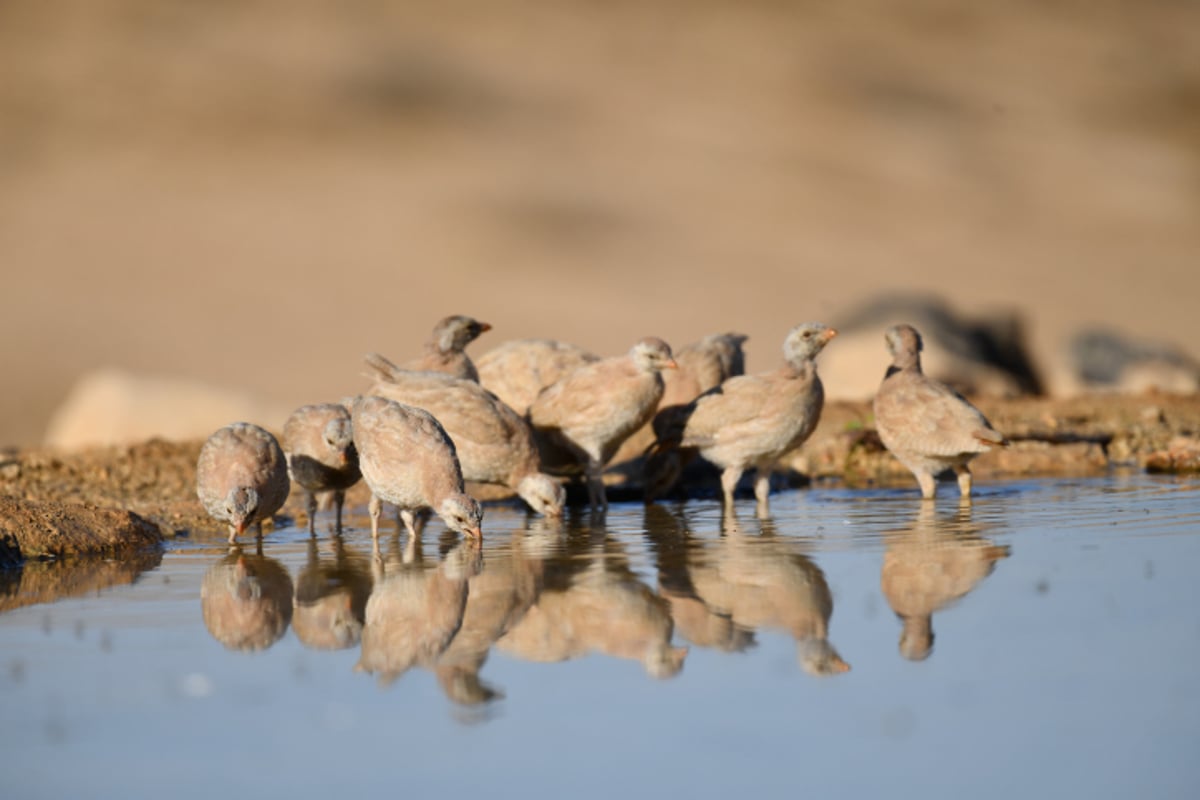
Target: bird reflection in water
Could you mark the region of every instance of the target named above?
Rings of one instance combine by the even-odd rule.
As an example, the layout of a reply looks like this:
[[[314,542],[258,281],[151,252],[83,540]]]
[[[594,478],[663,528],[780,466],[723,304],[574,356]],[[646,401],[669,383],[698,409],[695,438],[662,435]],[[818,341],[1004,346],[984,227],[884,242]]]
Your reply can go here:
[[[932,503],[923,503],[909,528],[885,535],[886,548],[881,573],[881,589],[890,606],[902,623],[899,650],[906,659],[917,661],[927,659],[933,648],[932,614],[952,605],[971,591],[992,572],[997,561],[1009,555],[1009,547],[996,545],[977,534],[982,527],[971,523],[971,505],[964,501],[953,516],[938,518]]]
[[[313,536],[308,539],[307,563],[296,578],[292,627],[299,640],[308,647],[321,650],[345,649],[357,645],[361,639],[367,601],[372,589],[372,579],[368,560],[347,548],[341,536],[333,536],[329,541],[333,556],[321,557],[319,540]]]
[[[409,536],[402,550],[399,536],[390,537],[392,546],[386,556],[377,544],[372,561],[374,585],[366,605],[361,641],[361,657],[355,669],[379,676],[381,684],[388,685],[414,667],[433,668],[460,629],[467,603],[468,582],[482,567],[481,547],[478,539],[467,537],[449,547],[441,561],[435,565],[427,565],[424,560],[421,536]]]
[[[656,678],[671,678],[681,671],[688,648],[671,646],[673,624],[667,603],[634,575],[623,544],[607,533],[599,516],[593,516],[587,528],[575,528],[565,533],[561,553],[547,559],[542,566],[542,592],[524,615],[497,643],[498,649],[517,658],[537,662],[559,662],[596,653],[639,662],[648,674]]]
[[[753,645],[756,629],[780,629],[796,640],[798,661],[803,671],[817,676],[844,673],[851,669],[828,640],[828,628],[832,610],[832,596],[822,570],[800,551],[798,541],[778,535],[771,518],[755,519],[760,532],[755,535],[746,532],[734,512],[723,513],[721,537],[715,541],[692,536],[683,520],[666,509],[647,506],[645,527],[656,555],[660,586],[682,635],[693,643],[725,651],[739,651]]]
[[[256,651],[269,648],[284,635],[292,618],[293,583],[285,567],[278,560],[262,555],[262,540],[258,538],[255,553],[245,553],[239,545],[232,546],[227,555],[210,567],[203,578],[201,589],[201,603],[204,622],[210,634],[227,648],[233,650]]]
[[[462,706],[478,706],[503,697],[503,693],[481,680],[479,674],[486,661],[492,646],[521,620],[537,600],[542,588],[542,572],[547,546],[553,547],[557,540],[559,523],[555,518],[531,519],[529,530],[515,532],[507,545],[496,549],[489,549],[485,568],[469,578],[467,601],[458,631],[432,667],[447,698]]]

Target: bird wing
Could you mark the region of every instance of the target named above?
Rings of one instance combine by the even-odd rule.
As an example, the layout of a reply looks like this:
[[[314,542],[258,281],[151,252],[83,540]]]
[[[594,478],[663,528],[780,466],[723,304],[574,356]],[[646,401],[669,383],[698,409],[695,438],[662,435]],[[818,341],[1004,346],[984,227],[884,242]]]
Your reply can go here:
[[[733,378],[701,395],[692,402],[682,436],[682,445],[688,447],[702,447],[715,441],[718,437],[735,435],[738,428],[753,422],[762,415],[764,403],[768,400],[771,386],[765,375],[752,375]]]
[[[886,379],[877,396],[875,410],[878,427],[889,431],[900,447],[931,456],[953,456],[966,453],[987,451],[989,444],[999,444],[1005,441],[1003,436],[993,429],[983,414],[960,395],[945,385],[922,374],[901,371]]]
[[[536,426],[564,428],[576,426],[605,416],[612,404],[614,391],[618,391],[623,379],[628,379],[631,372],[626,359],[610,359],[586,365],[575,370],[554,384],[543,390],[534,401],[529,410],[530,421]]]

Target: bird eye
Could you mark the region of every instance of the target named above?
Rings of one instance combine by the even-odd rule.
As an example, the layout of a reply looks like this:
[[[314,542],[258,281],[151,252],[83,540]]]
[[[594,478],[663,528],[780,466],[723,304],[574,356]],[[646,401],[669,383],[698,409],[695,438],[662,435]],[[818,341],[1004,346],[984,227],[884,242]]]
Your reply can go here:
[[[804,331],[801,337],[806,339],[811,338],[812,333],[810,332],[812,331]]]

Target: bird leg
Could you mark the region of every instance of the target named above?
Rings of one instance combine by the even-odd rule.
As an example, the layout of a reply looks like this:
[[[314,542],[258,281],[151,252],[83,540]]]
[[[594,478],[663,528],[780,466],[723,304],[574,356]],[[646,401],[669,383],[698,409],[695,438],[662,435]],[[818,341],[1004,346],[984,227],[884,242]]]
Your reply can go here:
[[[378,496],[372,494],[369,504],[368,509],[371,521],[372,536],[377,548],[378,540],[378,528],[382,507],[382,502]]]
[[[918,472],[916,477],[920,486],[922,497],[924,499],[934,499],[936,491],[936,480],[934,476],[927,472]]]
[[[960,493],[963,498],[970,498],[972,487],[972,475],[967,464],[955,466],[955,470]]]
[[[588,487],[589,503],[593,510],[597,510],[603,512],[607,510],[606,492],[603,481],[603,465],[599,460],[589,456],[586,468],[586,476]]]
[[[334,499],[336,511],[335,533],[339,535],[342,533],[342,513],[344,504],[345,494],[344,490],[338,490],[334,492]]]
[[[398,514],[399,518],[403,523],[411,538],[419,538],[422,532],[428,517],[423,511],[418,511],[410,509],[398,509]]]
[[[769,506],[770,480],[772,468],[772,464],[759,464],[756,468],[754,491],[756,502],[756,513],[759,518],[766,518],[769,514]]]
[[[231,545],[235,545],[237,542],[237,535],[238,537],[236,526],[230,524],[229,529],[230,533],[229,534],[228,543]]]
[[[734,492],[743,472],[743,468],[736,466],[727,467],[722,473],[721,478],[721,485],[725,506],[731,508],[734,506]]]
[[[308,524],[310,535],[315,537],[315,517],[318,505],[315,493],[307,490],[306,495],[306,505],[308,516]]]

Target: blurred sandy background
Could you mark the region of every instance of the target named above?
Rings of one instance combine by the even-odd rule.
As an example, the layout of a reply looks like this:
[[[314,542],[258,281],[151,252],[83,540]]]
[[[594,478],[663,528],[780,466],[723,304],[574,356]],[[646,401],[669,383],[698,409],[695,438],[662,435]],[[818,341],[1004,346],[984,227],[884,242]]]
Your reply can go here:
[[[720,329],[747,332],[750,370],[774,366],[785,329],[805,319],[829,320],[882,291],[935,290],[966,312],[1019,308],[1051,387],[1069,335],[1095,322],[1196,352],[1200,325],[1200,4],[1168,0],[1117,2],[871,0],[861,2],[517,1],[410,3],[284,0],[9,0],[0,5],[0,268],[3,272],[1,444],[33,444],[79,374],[103,365],[239,388],[282,407],[337,398],[362,386],[358,357],[369,349],[409,359],[441,315],[465,312],[495,325],[470,351],[477,356],[507,338],[552,335],[612,355],[649,333],[679,344]]]

